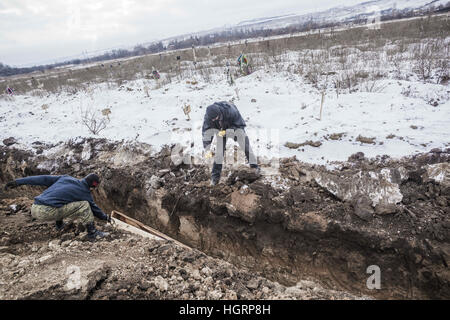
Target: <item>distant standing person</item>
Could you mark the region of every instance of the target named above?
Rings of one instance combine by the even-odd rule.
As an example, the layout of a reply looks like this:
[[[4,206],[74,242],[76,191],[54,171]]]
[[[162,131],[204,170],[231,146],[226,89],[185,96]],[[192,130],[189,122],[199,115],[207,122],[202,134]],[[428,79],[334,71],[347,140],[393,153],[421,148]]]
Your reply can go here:
[[[217,102],[207,107],[202,128],[203,145],[206,152],[204,156],[208,159],[213,157],[212,153],[210,149],[213,138],[217,133],[217,148],[211,175],[211,185],[216,185],[220,179],[224,157],[226,149],[226,143],[227,137],[236,140],[240,147],[244,152],[247,160],[252,168],[256,169],[259,174],[260,169],[257,163],[256,158],[250,147],[249,139],[244,129],[246,125],[244,120],[235,105],[229,102],[224,101]]]
[[[251,70],[251,66],[248,58],[246,55],[242,53],[239,57],[237,61],[238,64],[242,73],[245,75],[249,75],[252,71]]]
[[[62,230],[64,226],[63,219],[68,219],[72,220],[79,219],[87,228],[89,240],[93,241],[97,238],[103,238],[109,234],[96,230],[94,223],[94,217],[111,222],[111,217],[105,214],[95,203],[90,192],[100,184],[100,179],[97,174],[92,173],[80,180],[67,175],[59,176],[45,175],[37,176],[33,176],[17,179],[6,184],[5,190],[23,185],[45,186],[48,187],[43,193],[35,198],[31,210],[32,217],[40,221],[56,221],[56,230]]]

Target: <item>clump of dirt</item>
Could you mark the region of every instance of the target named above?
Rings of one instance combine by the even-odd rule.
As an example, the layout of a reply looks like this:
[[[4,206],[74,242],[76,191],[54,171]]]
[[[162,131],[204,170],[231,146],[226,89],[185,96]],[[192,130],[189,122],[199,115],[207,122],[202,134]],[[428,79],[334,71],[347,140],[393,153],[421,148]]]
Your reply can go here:
[[[306,277],[311,277],[325,288],[370,295],[380,298],[423,298],[444,299],[450,297],[448,261],[450,253],[449,238],[449,170],[450,150],[435,149],[427,153],[396,160],[385,156],[369,159],[361,153],[352,157],[350,162],[336,163],[334,171],[321,166],[302,163],[293,158],[280,159],[279,172],[275,175],[264,175],[258,177],[252,170],[239,168],[224,168],[222,182],[214,187],[209,186],[209,168],[201,165],[188,165],[172,162],[170,145],[158,153],[149,152],[149,147],[144,145],[125,145],[99,140],[85,140],[77,143],[76,147],[64,145],[47,150],[43,156],[3,147],[0,153],[0,181],[31,174],[70,174],[80,178],[94,170],[102,176],[102,184],[94,196],[103,211],[119,210],[207,254],[227,261],[239,268],[257,272],[272,280],[291,287]],[[366,285],[368,266],[379,266],[383,282],[380,290],[369,290]],[[21,187],[20,195],[31,197],[38,192],[35,188]],[[8,192],[8,197],[19,197],[19,190]]]
[[[324,137],[327,141],[328,139],[335,140],[341,140],[342,138],[345,134],[344,132],[340,133],[335,133],[324,136]]]
[[[322,142],[318,141],[313,141],[309,140],[302,143],[297,143],[287,142],[286,141],[285,146],[291,149],[298,149],[299,147],[308,145],[314,147],[320,147],[322,144]]]
[[[356,141],[358,141],[365,144],[375,144],[375,139],[377,138],[371,137],[373,138],[366,137],[359,135],[356,139]]]

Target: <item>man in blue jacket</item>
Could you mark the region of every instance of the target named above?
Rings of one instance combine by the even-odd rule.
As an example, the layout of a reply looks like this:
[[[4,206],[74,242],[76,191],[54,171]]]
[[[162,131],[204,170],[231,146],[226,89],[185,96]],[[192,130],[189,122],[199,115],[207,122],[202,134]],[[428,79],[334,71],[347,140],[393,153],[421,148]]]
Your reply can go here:
[[[238,143],[240,147],[244,152],[247,160],[252,168],[256,169],[259,174],[260,170],[255,156],[251,150],[248,137],[244,129],[246,124],[239,111],[235,105],[229,102],[224,101],[217,102],[207,107],[202,128],[203,145],[206,152],[204,156],[208,159],[213,157],[210,147],[214,137],[217,133],[217,145],[211,177],[211,185],[215,185],[219,182],[226,148],[226,142],[227,138],[231,138]]]
[[[41,221],[56,221],[56,229],[60,231],[63,227],[63,219],[73,220],[78,219],[86,226],[88,233],[88,238],[93,241],[97,238],[103,238],[109,234],[96,230],[94,223],[94,217],[111,222],[111,218],[102,211],[94,202],[90,191],[97,187],[100,182],[98,175],[92,173],[80,180],[67,175],[59,176],[44,175],[38,176],[33,176],[17,179],[6,184],[5,190],[23,185],[29,185],[44,186],[49,187],[40,195],[34,198],[34,203],[31,208],[31,213],[34,218]]]

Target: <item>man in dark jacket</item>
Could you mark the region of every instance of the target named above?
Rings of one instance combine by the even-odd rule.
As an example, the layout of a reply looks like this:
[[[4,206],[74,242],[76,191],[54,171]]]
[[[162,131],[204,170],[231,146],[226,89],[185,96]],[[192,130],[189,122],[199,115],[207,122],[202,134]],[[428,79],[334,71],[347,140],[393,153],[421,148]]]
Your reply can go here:
[[[80,180],[67,175],[59,176],[44,175],[38,176],[33,176],[17,179],[6,184],[5,190],[23,185],[29,185],[44,186],[48,187],[43,193],[35,198],[31,209],[31,213],[34,218],[41,221],[56,221],[56,229],[60,231],[63,227],[63,219],[68,219],[72,220],[79,219],[86,226],[88,233],[88,239],[93,240],[107,236],[109,234],[96,230],[94,223],[94,217],[111,222],[111,218],[102,211],[95,203],[92,197],[91,192],[100,182],[98,175],[92,173]]]
[[[210,149],[213,138],[217,133],[217,144],[216,153],[212,170],[211,179],[211,185],[216,185],[219,181],[226,148],[226,138],[231,138],[238,142],[240,148],[244,151],[246,158],[249,163],[251,168],[255,168],[259,173],[259,168],[255,157],[250,147],[248,136],[246,134],[244,129],[246,125],[236,106],[229,102],[221,101],[223,102],[217,102],[207,107],[202,128],[203,143],[206,153],[206,158],[211,158],[212,156]]]

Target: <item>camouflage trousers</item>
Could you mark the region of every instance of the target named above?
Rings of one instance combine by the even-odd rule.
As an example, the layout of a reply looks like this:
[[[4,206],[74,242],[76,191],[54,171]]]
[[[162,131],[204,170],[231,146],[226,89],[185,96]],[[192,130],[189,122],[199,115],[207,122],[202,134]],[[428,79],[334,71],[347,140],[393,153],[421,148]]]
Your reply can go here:
[[[58,208],[49,206],[34,204],[32,205],[31,210],[32,217],[38,220],[43,221],[61,221],[64,219],[68,219],[71,221],[78,220],[85,225],[94,221],[94,217],[88,201],[79,201],[77,202],[72,202]]]

